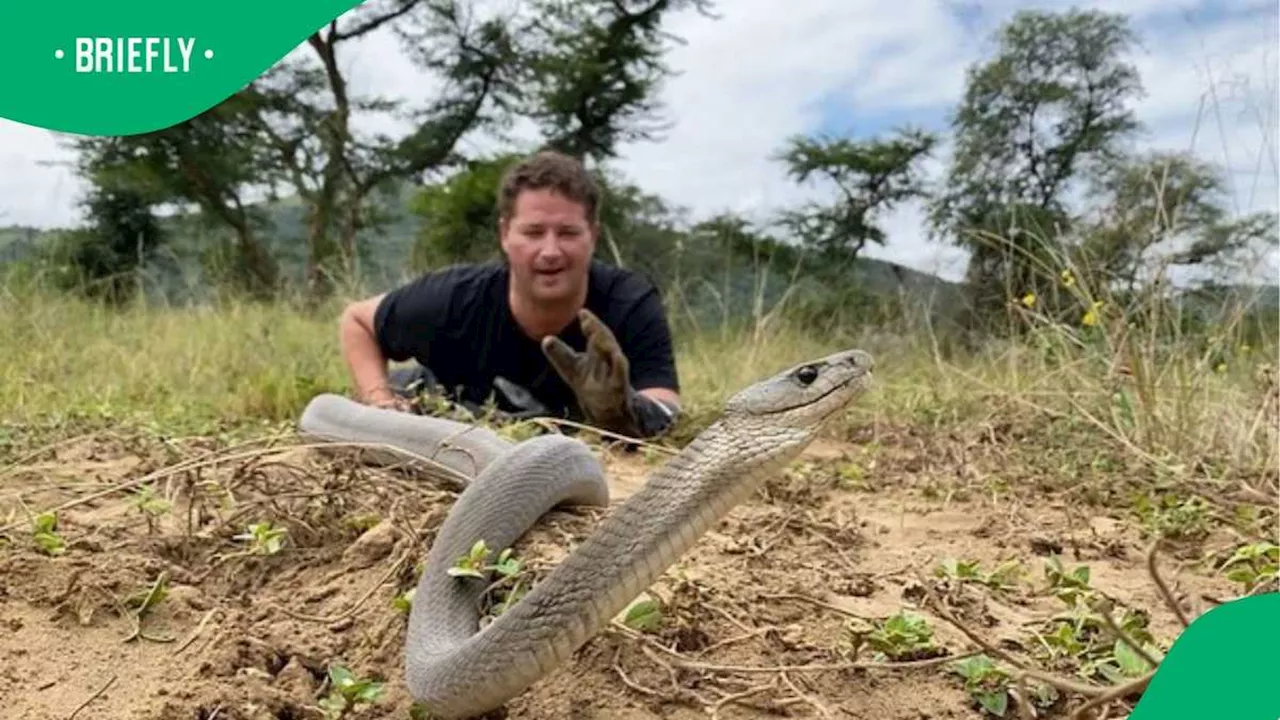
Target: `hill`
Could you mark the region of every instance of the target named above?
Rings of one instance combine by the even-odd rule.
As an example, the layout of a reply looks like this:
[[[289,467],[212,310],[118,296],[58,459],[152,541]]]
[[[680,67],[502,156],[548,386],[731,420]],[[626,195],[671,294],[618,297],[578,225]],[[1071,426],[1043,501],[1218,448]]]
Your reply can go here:
[[[768,267],[756,265],[751,257],[726,258],[724,252],[705,248],[663,248],[662,253],[650,253],[650,248],[628,247],[628,238],[616,238],[623,253],[633,259],[628,264],[646,272],[667,290],[675,280],[666,276],[673,261],[660,255],[681,252],[682,293],[697,303],[748,309],[761,289],[766,306],[778,301],[789,284],[796,283],[793,293],[798,296],[827,294],[834,290],[858,288],[872,295],[908,295],[933,304],[955,298],[960,286],[936,276],[877,259],[859,259],[840,274],[839,286],[793,277],[793,258]],[[149,295],[173,303],[200,302],[213,284],[218,253],[229,247],[231,235],[221,227],[207,225],[199,216],[184,214],[161,218],[168,237],[164,248],[142,268],[142,281]],[[387,288],[416,274],[410,263],[411,251],[425,221],[411,211],[409,189],[381,195],[374,203],[382,219],[378,227],[359,232],[358,286],[374,291]],[[305,206],[293,197],[259,203],[269,223],[261,238],[276,259],[286,280],[301,282],[305,267]],[[10,226],[0,228],[0,265],[33,260],[65,230]],[[596,255],[607,263],[613,259],[603,244]]]

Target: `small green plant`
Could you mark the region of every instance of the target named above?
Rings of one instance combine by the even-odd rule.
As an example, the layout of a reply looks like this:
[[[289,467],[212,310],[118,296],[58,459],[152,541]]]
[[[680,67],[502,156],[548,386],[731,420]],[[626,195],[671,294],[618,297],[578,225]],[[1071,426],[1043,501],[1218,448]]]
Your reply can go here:
[[[337,720],[345,715],[348,711],[362,705],[375,703],[384,693],[383,683],[369,679],[359,678],[345,666],[334,664],[329,666],[328,675],[330,689],[327,695],[318,702],[327,720]]]
[[[1141,645],[1146,654],[1158,658],[1160,653],[1148,628],[1149,619],[1145,613],[1124,608],[1120,618],[1109,623],[1100,613],[1111,612],[1112,602],[1102,596],[1089,585],[1089,571],[1087,566],[1078,566],[1067,573],[1056,556],[1046,562],[1045,572],[1050,582],[1049,589],[1067,608],[1050,618],[1042,631],[1035,633],[1042,657],[1051,662],[1067,661],[1076,666],[1078,675],[1091,679],[1100,676],[1112,683],[1121,683],[1151,670],[1151,665],[1139,651],[1117,636],[1112,624],[1126,637]]]
[[[168,571],[159,573],[155,581],[141,588],[126,599],[125,604],[132,613],[133,629],[126,642],[139,638],[159,642],[171,642],[172,638],[151,636],[144,631],[142,625],[146,616],[166,599],[168,595],[170,577]]]
[[[903,610],[882,621],[874,623],[871,630],[865,634],[863,639],[866,645],[874,651],[874,657],[877,661],[918,659],[935,655],[937,648],[933,641],[933,630],[924,617],[915,613]]]
[[[39,551],[51,556],[56,556],[66,553],[66,542],[57,531],[58,519],[55,512],[48,511],[36,514],[32,520],[32,540]]]
[[[999,667],[985,654],[980,654],[957,661],[951,666],[951,670],[963,679],[965,689],[983,713],[1003,718],[1008,710],[1010,675]]]
[[[651,632],[658,629],[663,619],[663,614],[660,604],[652,598],[646,598],[632,604],[627,610],[623,618],[623,622],[626,626],[641,632]]]
[[[517,573],[520,568],[520,563],[512,557],[512,551],[509,547],[500,553],[497,563],[488,565],[487,561],[492,553],[483,539],[475,542],[468,552],[457,560],[454,566],[447,570],[449,575],[455,577],[471,577],[483,579],[491,572],[496,572],[502,575],[507,576]]]
[[[142,487],[135,491],[132,505],[145,517],[149,532],[154,532],[156,519],[170,510],[171,504],[157,494],[150,485]]]
[[[249,525],[246,533],[236,535],[233,539],[250,543],[246,553],[252,555],[276,555],[283,547],[283,543],[287,533],[287,528],[274,526],[271,522],[265,521]]]
[[[375,513],[362,513],[346,517],[343,521],[344,526],[358,532],[364,532],[376,526],[382,519]]]
[[[409,613],[412,608],[412,602],[417,588],[411,588],[395,596],[392,601],[392,607],[400,612]]]
[[[1025,570],[1017,560],[1008,560],[989,572],[982,572],[980,560],[960,560],[953,558],[945,558],[935,570],[935,575],[960,582],[970,582],[986,586],[997,591],[1013,589]]]
[[[163,514],[169,510],[171,506],[168,501],[157,495],[153,487],[149,486],[143,486],[134,492],[133,506],[143,513],[150,517],[156,517]]]
[[[467,553],[461,557],[447,571],[452,577],[468,577],[484,579],[491,573],[499,574],[499,579],[486,588],[485,595],[490,596],[503,586],[509,584],[514,585],[491,610],[492,615],[500,615],[523,597],[524,591],[520,577],[523,564],[513,557],[512,548],[503,549],[499,554],[496,562],[490,564],[488,561],[492,553],[483,539],[476,541]]]
[[[848,460],[837,465],[836,470],[836,483],[839,488],[847,490],[868,490],[867,471],[862,465],[852,460]]]
[[[1182,499],[1170,493],[1153,497],[1143,494],[1135,500],[1134,511],[1146,532],[1152,536],[1178,540],[1194,540],[1204,538],[1209,533],[1209,507],[1205,501],[1197,497]]]
[[[1068,572],[1063,565],[1059,556],[1054,555],[1045,560],[1044,574],[1049,584],[1049,588],[1058,598],[1069,606],[1074,605],[1079,599],[1092,592],[1092,588],[1090,584],[1091,573],[1088,565],[1079,565]]]
[[[1280,566],[1280,546],[1269,542],[1260,542],[1239,547],[1228,560],[1224,562],[1221,568],[1225,573],[1227,578],[1243,585],[1245,593],[1252,593],[1256,588],[1271,583],[1275,583]]]

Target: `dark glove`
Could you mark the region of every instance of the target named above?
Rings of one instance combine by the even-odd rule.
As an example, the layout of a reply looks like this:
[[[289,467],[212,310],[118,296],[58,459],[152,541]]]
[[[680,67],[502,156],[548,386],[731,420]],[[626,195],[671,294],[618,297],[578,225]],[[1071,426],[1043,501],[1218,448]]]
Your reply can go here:
[[[609,328],[589,311],[583,308],[579,313],[579,319],[587,342],[586,353],[578,353],[556,336],[546,336],[542,342],[542,348],[552,366],[573,391],[588,423],[605,430],[629,437],[650,437],[670,426],[674,413],[661,404],[637,393],[629,383],[629,362]]]

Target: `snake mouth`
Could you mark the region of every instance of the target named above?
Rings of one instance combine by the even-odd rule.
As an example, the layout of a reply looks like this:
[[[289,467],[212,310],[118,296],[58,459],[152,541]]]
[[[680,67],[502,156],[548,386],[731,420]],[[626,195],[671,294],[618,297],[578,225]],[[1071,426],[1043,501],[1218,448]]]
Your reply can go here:
[[[841,382],[836,383],[816,396],[795,404],[773,410],[762,414],[772,416],[793,411],[799,408],[815,405],[834,393],[846,389],[853,383],[871,375],[871,370],[864,368],[861,372],[852,374]],[[837,404],[828,411],[821,415],[819,422],[823,422],[842,409],[841,405]],[[854,365],[852,361],[847,360],[837,364],[845,364]]]

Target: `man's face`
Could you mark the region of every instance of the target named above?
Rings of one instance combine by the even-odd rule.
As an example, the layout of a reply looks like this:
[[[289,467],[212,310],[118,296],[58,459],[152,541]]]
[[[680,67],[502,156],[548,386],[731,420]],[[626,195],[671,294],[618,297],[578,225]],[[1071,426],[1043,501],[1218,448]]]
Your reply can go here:
[[[501,245],[507,257],[516,289],[537,301],[557,302],[574,298],[585,284],[595,244],[595,233],[587,219],[584,206],[548,189],[522,191],[515,201],[511,217],[500,226]]]

